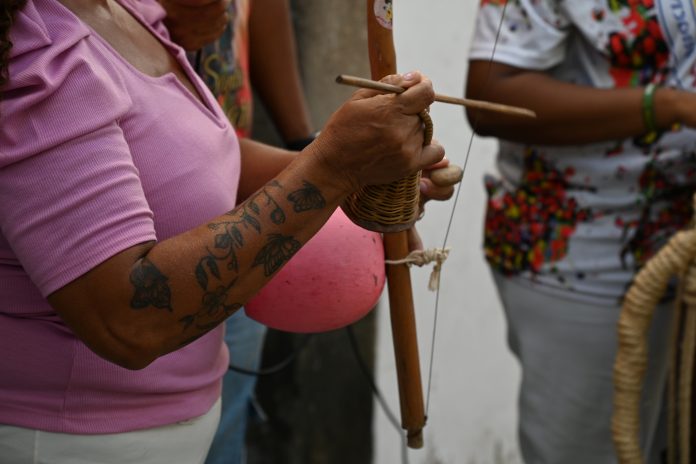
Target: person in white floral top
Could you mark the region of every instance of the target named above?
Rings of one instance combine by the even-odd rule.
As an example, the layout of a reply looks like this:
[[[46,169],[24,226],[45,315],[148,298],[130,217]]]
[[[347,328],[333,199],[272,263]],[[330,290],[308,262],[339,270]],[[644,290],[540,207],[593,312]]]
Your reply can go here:
[[[671,234],[688,224],[696,178],[696,13],[693,3],[685,0],[482,0],[470,55],[467,95],[532,108],[539,118],[529,121],[470,111],[469,120],[476,133],[499,138],[498,175],[485,179],[489,196],[483,245],[508,317],[510,347],[521,363],[523,375],[519,401],[520,443],[525,461],[530,464],[616,463],[611,437],[612,368],[616,347],[616,326],[621,300],[636,270],[660,248]],[[666,344],[670,315],[668,305],[658,311],[651,336],[651,358],[642,405],[644,450],[656,464],[661,450],[658,426],[666,377]]]

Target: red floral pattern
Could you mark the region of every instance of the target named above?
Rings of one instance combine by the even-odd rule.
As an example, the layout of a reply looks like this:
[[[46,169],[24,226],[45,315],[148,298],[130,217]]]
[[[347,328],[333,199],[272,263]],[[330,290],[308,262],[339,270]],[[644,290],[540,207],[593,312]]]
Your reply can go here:
[[[613,12],[628,9],[628,14],[621,15],[625,30],[612,32],[609,37],[608,50],[611,66],[610,73],[617,87],[644,85],[650,82],[663,83],[668,72],[669,49],[658,21],[653,0],[610,0],[609,5]],[[595,15],[595,20],[602,21]]]
[[[638,180],[641,192],[642,213],[640,218],[627,221],[618,215],[615,221],[616,226],[624,230],[624,237],[629,237],[622,251],[622,258],[625,262],[626,256],[630,254],[637,266],[641,266],[656,253],[674,233],[688,225],[693,213],[692,204],[693,184],[680,186],[661,170],[656,162],[649,162]],[[659,201],[662,206],[656,208],[654,204]],[[692,172],[688,177],[693,182],[694,177]]]
[[[513,192],[503,191],[495,181],[489,178],[486,182],[489,198],[485,224],[485,240],[484,244],[486,256],[491,265],[505,274],[512,274],[528,270],[536,273],[540,271],[543,264],[560,260],[567,254],[569,239],[574,232],[578,222],[591,220],[591,211],[580,208],[575,199],[567,194],[569,181],[575,172],[571,167],[561,172],[552,167],[536,152],[530,149],[525,155],[524,166],[524,176],[518,189]]]
[[[564,289],[601,295],[622,294],[632,270],[654,255],[669,237],[686,225],[692,216],[691,197],[696,187],[696,155],[692,133],[679,128],[664,133],[648,134],[627,140],[574,147],[548,147],[530,148],[504,141],[498,160],[503,179],[486,178],[489,199],[485,223],[485,254],[493,268],[507,275],[529,273],[539,282],[555,285],[558,281]],[[618,88],[672,82],[682,70],[675,67],[655,0],[612,0],[589,2],[534,0],[530,2],[483,0],[486,10],[479,23],[472,52],[479,60],[486,44],[499,34],[493,11],[507,2],[509,23],[502,31],[499,46],[520,67],[534,69],[542,63],[556,63],[545,55],[556,53],[565,63],[547,72],[562,79],[603,88]],[[693,88],[696,84],[687,78],[680,81]],[[696,76],[696,64],[690,67]]]

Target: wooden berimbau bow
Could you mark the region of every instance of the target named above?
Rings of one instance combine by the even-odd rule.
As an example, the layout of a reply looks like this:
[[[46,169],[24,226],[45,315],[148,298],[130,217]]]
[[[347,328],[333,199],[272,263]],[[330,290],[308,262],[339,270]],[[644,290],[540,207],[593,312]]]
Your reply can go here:
[[[389,302],[399,390],[402,427],[407,431],[407,443],[410,448],[423,448],[423,429],[426,421],[420,367],[414,308],[409,267],[405,264],[387,266],[387,275]],[[370,66],[372,79],[378,80],[387,75],[396,73],[396,60],[392,29],[392,0],[367,0],[367,25]],[[407,231],[384,233],[385,259],[390,260],[400,260],[409,255]]]
[[[423,448],[423,430],[426,421],[413,299],[409,268],[407,264],[394,264],[408,262],[409,251],[407,230],[417,221],[420,172],[387,186],[367,186],[347,200],[342,208],[352,220],[364,228],[383,233],[383,238],[386,261],[390,263],[386,270],[393,341],[395,353],[400,402],[402,427],[406,430],[407,444],[410,448]],[[387,75],[397,73],[392,28],[393,0],[367,0],[367,28],[371,77],[375,82]],[[435,100],[525,117],[537,117],[531,110],[492,103],[437,95]],[[401,93],[405,89],[349,76],[339,76],[338,83],[371,88],[387,92]],[[427,145],[432,135],[432,124],[426,110],[420,114],[426,128],[424,139]],[[458,180],[462,178],[461,169],[456,168]],[[451,176],[451,172],[446,175],[441,172],[443,179]],[[435,181],[436,176],[434,171],[431,180]],[[445,185],[452,185],[449,179]]]

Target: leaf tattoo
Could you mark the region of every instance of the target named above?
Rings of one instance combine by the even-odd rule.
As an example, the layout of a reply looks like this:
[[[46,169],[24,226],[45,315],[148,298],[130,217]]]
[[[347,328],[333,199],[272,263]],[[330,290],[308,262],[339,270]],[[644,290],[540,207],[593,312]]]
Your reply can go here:
[[[272,181],[263,188],[248,199],[241,209],[242,222],[246,225],[250,225],[260,233],[260,222],[250,214],[253,213],[257,216],[260,216],[262,211],[260,205],[262,202],[267,206],[273,206],[270,216],[271,221],[277,225],[284,223],[286,219],[286,214],[277,202],[268,191],[270,187],[281,189],[282,187],[278,182]],[[241,210],[237,208],[227,213],[230,216],[238,216]]]
[[[195,269],[195,273],[196,279],[199,285],[203,289],[207,289],[208,283],[208,277],[203,264],[206,258],[205,258],[199,262]]]
[[[222,270],[239,272],[238,251],[244,247],[246,240],[243,234],[255,231],[258,235],[262,233],[262,215],[266,214],[274,224],[278,225],[286,222],[286,214],[269,192],[270,188],[283,189],[278,182],[270,182],[241,206],[227,213],[229,220],[208,224],[208,229],[215,233],[212,243],[206,248],[207,254],[201,257],[195,268],[194,273],[198,285],[204,292],[201,308],[197,313],[185,316],[179,319],[185,330],[193,326],[201,330],[207,331],[218,324],[243,305],[237,302],[229,303],[230,291],[236,280],[226,285]],[[259,253],[252,267],[263,264],[266,275],[271,275],[285,263],[301,246],[295,239],[278,235],[271,235],[269,241]],[[313,203],[317,202],[316,195],[310,190],[314,187],[307,183],[304,189],[310,193],[298,194],[303,197],[311,196]]]
[[[284,211],[276,204],[276,206],[272,212],[271,213],[271,219],[274,224],[279,225],[284,223],[286,219],[286,216]]]
[[[303,181],[303,188],[289,194],[287,198],[294,206],[294,212],[298,213],[313,210],[321,209],[325,207],[326,203],[319,189],[315,186],[307,181]]]
[[[277,202],[273,198],[267,189],[271,187],[278,188],[282,188],[280,184],[276,182],[272,182],[248,199],[243,208],[242,215],[242,220],[250,225],[260,232],[260,225],[257,220],[250,215],[248,209],[258,216],[262,213],[259,203],[265,201],[265,206],[273,206],[270,216],[273,223],[277,225],[284,223],[286,219],[286,214]],[[229,215],[234,215],[238,214],[238,209],[227,213]]]
[[[131,300],[131,308],[136,309],[143,309],[152,306],[159,309],[165,309],[172,313],[171,300],[171,291],[168,283],[168,279],[148,258],[143,258],[133,269],[130,275],[130,281],[136,289]]]
[[[278,234],[271,234],[267,244],[263,247],[254,260],[253,266],[264,265],[264,276],[270,276],[283,266],[301,247],[300,242],[291,237]]]
[[[261,225],[259,221],[255,218],[249,214],[245,212],[243,212],[242,217],[243,223],[248,225],[255,229],[257,233],[261,233]]]
[[[215,240],[215,248],[222,249],[227,249],[231,244],[232,236],[227,233],[224,233],[216,235]]]
[[[202,308],[195,313],[183,317],[178,321],[183,324],[184,331],[194,326],[199,330],[206,332],[217,326],[234,312],[242,307],[242,303],[228,303],[230,289],[235,285],[236,279],[226,286],[219,286],[214,290],[206,292],[202,298]]]

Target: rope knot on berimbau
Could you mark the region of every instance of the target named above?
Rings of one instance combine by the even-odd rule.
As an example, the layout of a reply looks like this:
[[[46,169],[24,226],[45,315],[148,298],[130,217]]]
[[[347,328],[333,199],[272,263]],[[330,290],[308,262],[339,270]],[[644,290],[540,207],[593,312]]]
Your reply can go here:
[[[433,248],[435,249],[416,250],[412,251],[409,255],[402,259],[398,260],[384,260],[387,265],[406,265],[410,267],[414,265],[421,267],[432,263],[436,263],[430,276],[428,287],[429,291],[437,291],[439,287],[440,278],[442,266],[449,256],[450,248]]]

